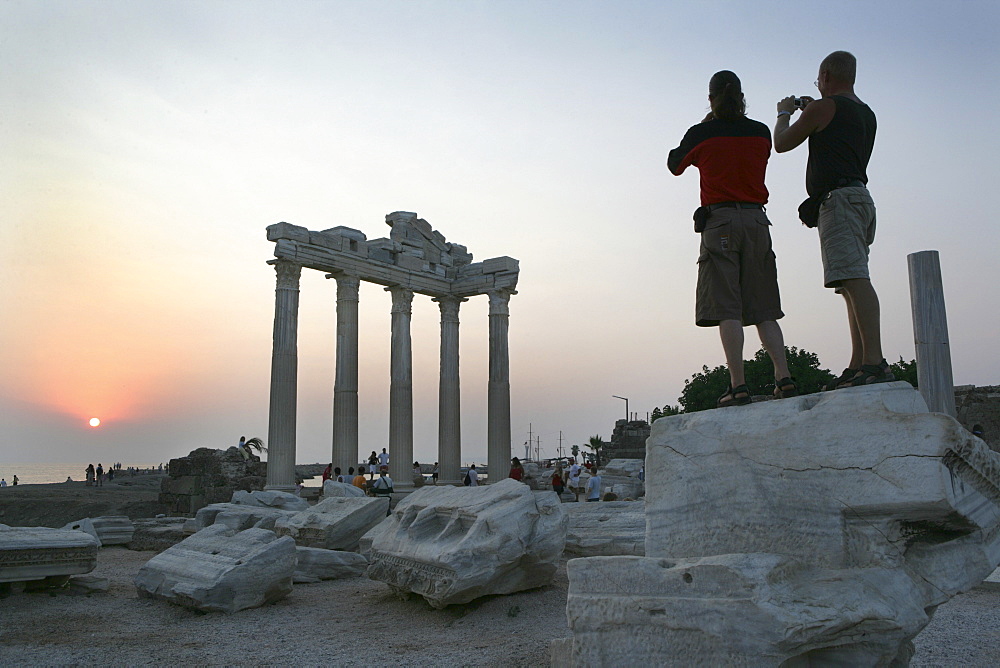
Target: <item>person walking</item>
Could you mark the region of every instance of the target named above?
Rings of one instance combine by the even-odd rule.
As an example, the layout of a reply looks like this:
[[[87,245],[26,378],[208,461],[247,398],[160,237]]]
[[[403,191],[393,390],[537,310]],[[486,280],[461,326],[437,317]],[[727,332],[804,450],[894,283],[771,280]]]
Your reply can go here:
[[[512,465],[509,472],[509,478],[522,482],[523,480],[525,471],[518,457],[514,457],[512,460]]]
[[[580,477],[583,468],[577,463],[575,459],[571,459],[571,461],[568,473],[568,488],[574,495],[574,500],[578,503],[581,483]]]
[[[369,456],[368,461],[370,480],[374,480],[374,478],[378,468],[378,457],[374,449]]]
[[[695,231],[701,234],[696,295],[696,326],[718,328],[730,376],[729,388],[717,400],[717,407],[751,404],[751,392],[746,383],[743,363],[744,327],[754,325],[774,367],[775,398],[796,397],[798,389],[788,370],[782,331],[776,321],[782,317],[775,259],[769,231],[770,223],[763,208],[769,197],[764,181],[771,145],[770,133],[767,126],[746,116],[746,103],[740,79],[735,73],[723,69],[710,78],[708,98],[712,109],[702,121],[687,131],[678,147],[670,151],[667,162],[670,173],[679,176],[692,164],[700,170],[701,205],[695,213]]]
[[[787,96],[778,102],[774,134],[775,150],[779,153],[790,151],[808,140],[808,158],[806,170],[806,189],[809,196],[799,207],[800,218],[807,226],[818,228],[825,287],[833,289],[845,298],[851,343],[851,359],[841,375],[824,388],[830,390],[895,380],[882,353],[879,299],[870,279],[869,256],[876,229],[875,205],[868,189],[867,167],[873,151],[877,126],[876,113],[855,94],[857,60],[849,51],[834,51],[821,62],[816,82],[821,98]],[[797,121],[790,124],[790,119],[801,108]]]
[[[601,477],[596,467],[594,467],[592,475],[587,483],[587,502],[595,502],[600,501],[601,487]]]
[[[19,482],[19,477],[15,474],[14,473],[12,480],[12,486],[17,486]]]
[[[555,469],[551,478],[552,489],[560,499],[565,488],[563,476],[563,471],[560,465],[555,468]]]
[[[389,456],[385,447],[382,451],[378,456],[378,462],[380,470],[388,467],[389,460]]]
[[[468,481],[468,486],[473,487],[478,486],[478,472],[476,469],[476,465],[473,463],[470,467],[466,477]]]

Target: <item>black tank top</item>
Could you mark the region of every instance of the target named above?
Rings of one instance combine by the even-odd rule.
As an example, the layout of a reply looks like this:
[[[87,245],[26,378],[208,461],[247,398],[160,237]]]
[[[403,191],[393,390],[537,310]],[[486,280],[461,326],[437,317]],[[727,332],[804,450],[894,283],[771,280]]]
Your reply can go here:
[[[807,194],[816,196],[855,181],[867,183],[866,169],[872,153],[876,131],[876,118],[874,113],[867,105],[858,103],[843,96],[831,96],[836,105],[835,116],[825,128],[809,137],[809,153],[806,175]]]

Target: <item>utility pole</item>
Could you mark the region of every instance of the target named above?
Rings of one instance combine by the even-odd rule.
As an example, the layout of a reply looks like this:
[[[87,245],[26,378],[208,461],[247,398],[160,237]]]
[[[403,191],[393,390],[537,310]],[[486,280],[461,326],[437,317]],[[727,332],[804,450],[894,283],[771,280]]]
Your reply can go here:
[[[559,445],[557,451],[557,457],[561,458],[563,449],[562,441],[563,439],[562,432],[560,429],[559,436]]]

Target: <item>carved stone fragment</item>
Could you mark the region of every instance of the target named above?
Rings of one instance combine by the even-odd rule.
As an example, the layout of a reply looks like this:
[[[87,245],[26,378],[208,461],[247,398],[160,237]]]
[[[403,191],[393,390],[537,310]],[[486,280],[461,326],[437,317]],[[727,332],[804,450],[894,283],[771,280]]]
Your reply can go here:
[[[554,573],[565,542],[567,517],[554,493],[533,491],[517,481],[507,479],[484,487],[460,487],[426,486],[412,493],[397,506],[393,514],[367,535],[371,538],[369,577],[387,583],[400,594],[417,593],[435,607],[464,603],[485,595],[510,593],[549,584]]]
[[[280,536],[289,536],[296,540],[296,545],[331,550],[353,550],[357,548],[359,539],[367,532],[385,519],[389,502],[389,498],[357,497],[330,497],[307,510],[277,519],[274,525],[274,531]]]

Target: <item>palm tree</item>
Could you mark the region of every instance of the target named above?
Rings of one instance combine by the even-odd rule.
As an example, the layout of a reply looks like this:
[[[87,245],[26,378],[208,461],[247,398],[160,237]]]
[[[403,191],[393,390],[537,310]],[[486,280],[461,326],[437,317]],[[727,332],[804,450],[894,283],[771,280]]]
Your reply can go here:
[[[254,437],[249,439],[245,442],[245,446],[250,450],[255,450],[259,453],[263,452],[264,454],[268,451],[262,439],[258,437]]]
[[[605,444],[599,435],[589,437],[589,442],[584,445],[594,451],[594,458],[595,466],[599,465],[600,459],[600,453]]]

